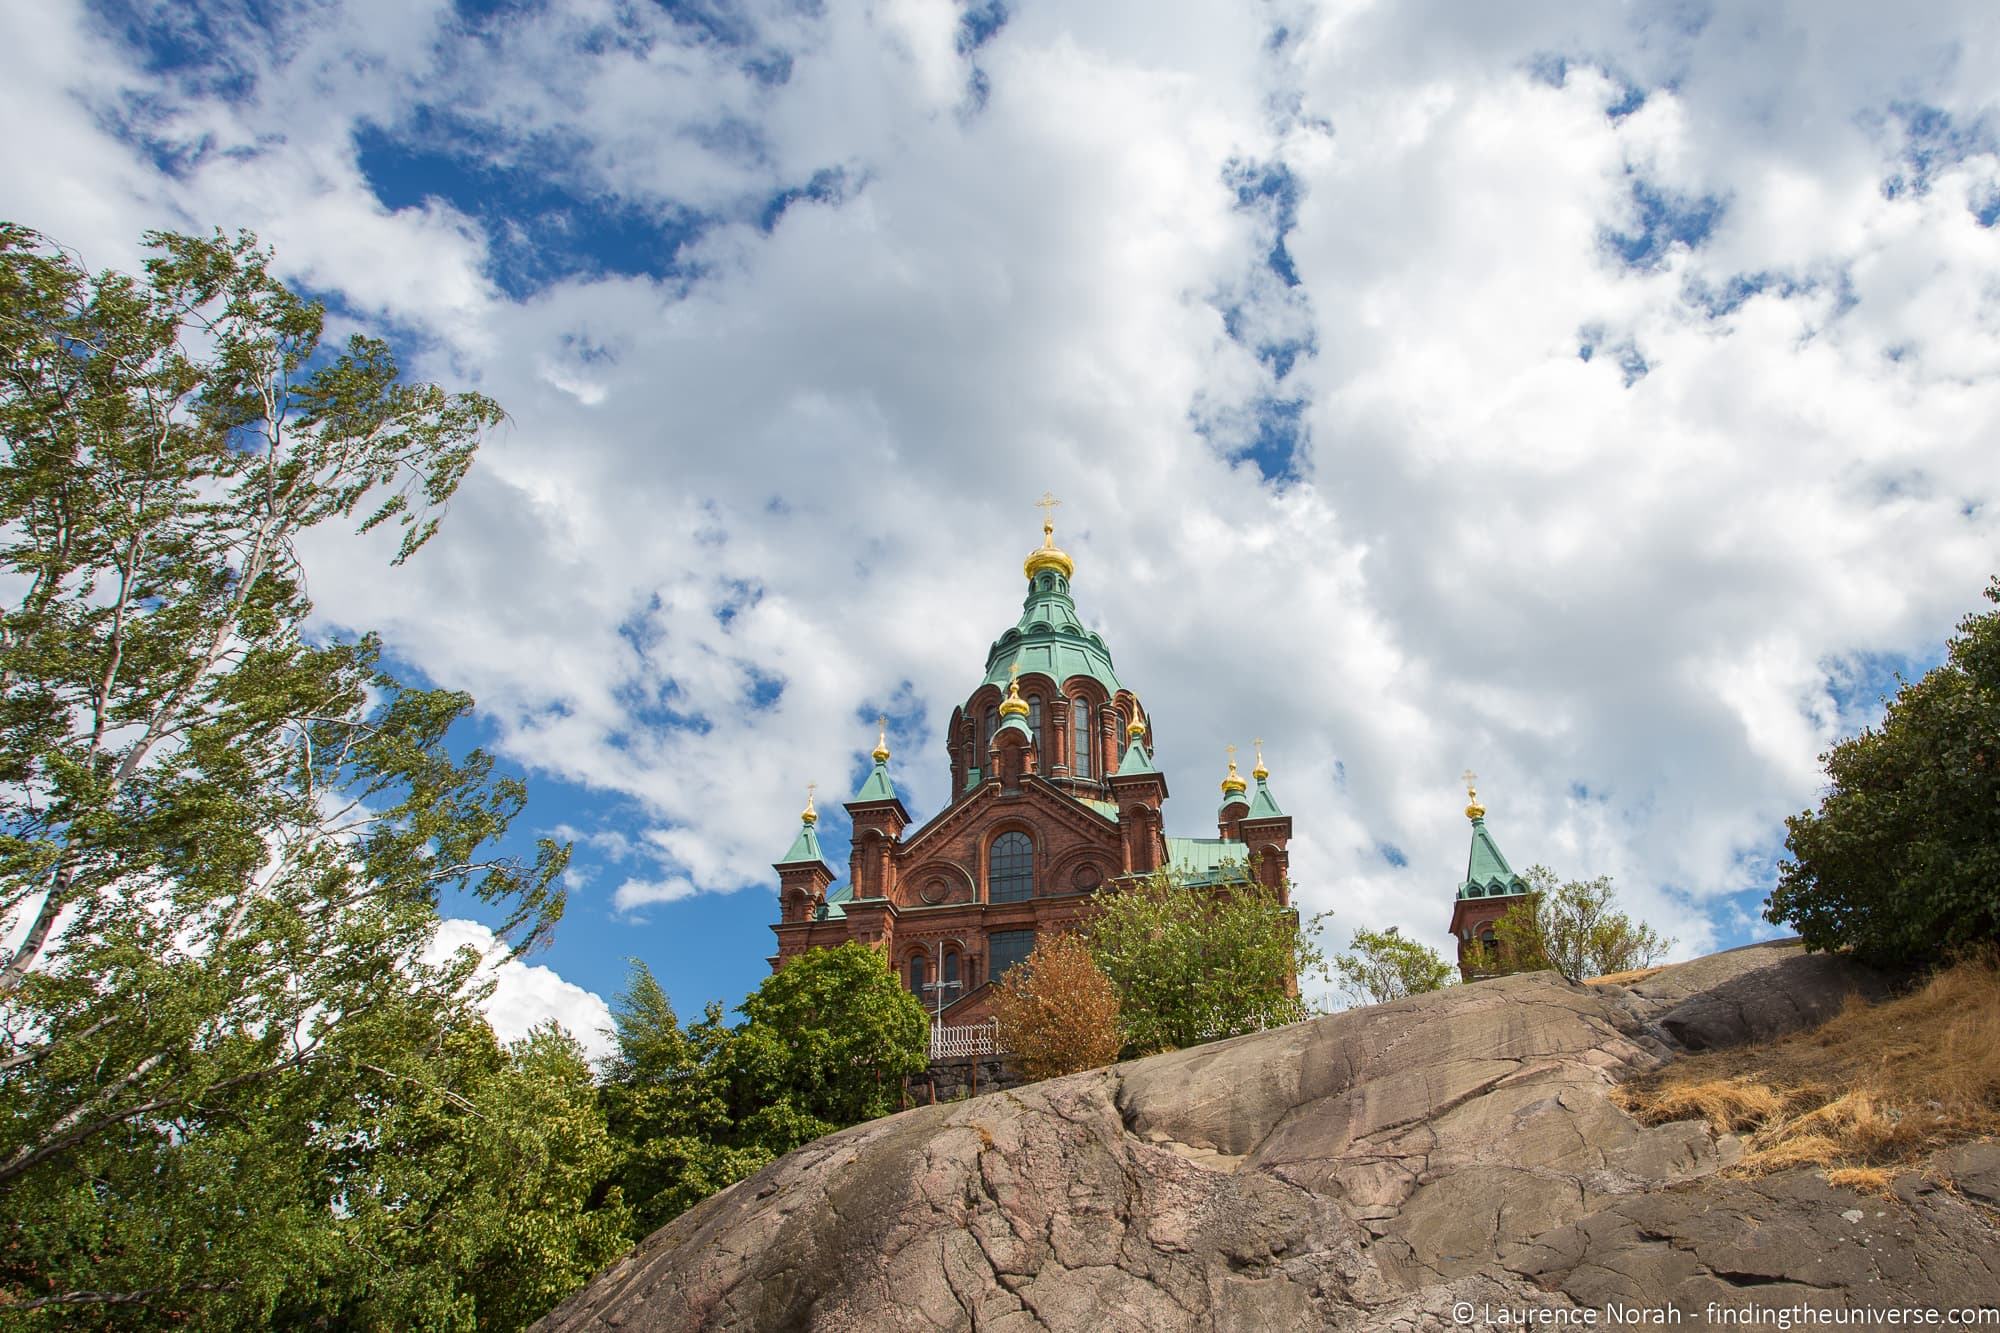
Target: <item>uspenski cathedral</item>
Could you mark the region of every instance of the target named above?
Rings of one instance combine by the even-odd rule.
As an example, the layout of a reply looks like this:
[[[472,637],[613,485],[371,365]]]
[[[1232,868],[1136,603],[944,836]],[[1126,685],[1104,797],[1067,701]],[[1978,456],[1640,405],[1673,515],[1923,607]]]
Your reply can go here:
[[[1076,562],[1056,545],[1045,495],[1042,544],[1025,558],[1026,595],[1018,621],[992,641],[979,682],[953,714],[945,737],[952,799],[918,827],[897,791],[885,730],[872,753],[873,766],[845,806],[853,826],[847,878],[842,885],[822,849],[810,798],[791,846],[777,863],[781,911],[773,969],[810,948],[857,940],[876,945],[941,1023],[980,1023],[991,1013],[992,983],[1029,955],[1039,937],[1080,926],[1092,913],[1094,895],[1122,881],[1166,869],[1192,891],[1252,876],[1289,907],[1288,850],[1293,824],[1272,793],[1260,743],[1250,778],[1241,777],[1231,745],[1213,837],[1166,833],[1167,777],[1154,764],[1153,719],[1115,669],[1108,644],[1080,620],[1070,589]],[[1523,888],[1490,836],[1474,792],[1466,812],[1473,825],[1472,853],[1451,918],[1463,969]]]

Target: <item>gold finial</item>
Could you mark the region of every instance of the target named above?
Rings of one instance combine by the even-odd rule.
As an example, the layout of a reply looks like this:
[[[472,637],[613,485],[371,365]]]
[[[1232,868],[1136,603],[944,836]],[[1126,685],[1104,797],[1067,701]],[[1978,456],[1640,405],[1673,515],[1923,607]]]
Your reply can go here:
[[[881,764],[886,762],[890,756],[890,750],[886,743],[886,731],[887,719],[885,714],[878,716],[878,743],[872,753],[872,757],[876,763]]]
[[[801,814],[802,824],[809,825],[816,823],[817,815],[813,797],[816,790],[816,783],[809,783],[807,802]]]
[[[1268,778],[1268,770],[1264,763],[1261,750],[1262,742],[1260,737],[1252,741],[1256,751],[1256,762],[1252,772],[1252,777],[1261,783]]]
[[[1053,541],[1052,509],[1062,503],[1046,491],[1043,497],[1035,503],[1043,512],[1043,544],[1029,555],[1024,562],[1024,573],[1031,581],[1042,569],[1058,570],[1066,578],[1073,576],[1074,563],[1069,555],[1056,547]]]
[[[999,705],[998,713],[1003,718],[1018,716],[1026,717],[1031,712],[1027,702],[1020,697],[1018,688],[1019,662],[1017,658],[1010,667],[1010,680],[1008,696]]]
[[[1221,784],[1221,789],[1225,796],[1241,796],[1247,789],[1247,785],[1238,773],[1235,757],[1237,748],[1233,743],[1225,746],[1229,757],[1228,772]]]
[[[1476,774],[1469,768],[1461,775],[1467,787],[1468,801],[1465,812],[1468,818],[1476,821],[1482,819],[1486,812],[1484,807],[1479,803],[1476,788]]]
[[[1146,723],[1142,714],[1137,699],[1133,703],[1133,711],[1132,716],[1126,727],[1128,738],[1134,740],[1141,738],[1146,730]]]

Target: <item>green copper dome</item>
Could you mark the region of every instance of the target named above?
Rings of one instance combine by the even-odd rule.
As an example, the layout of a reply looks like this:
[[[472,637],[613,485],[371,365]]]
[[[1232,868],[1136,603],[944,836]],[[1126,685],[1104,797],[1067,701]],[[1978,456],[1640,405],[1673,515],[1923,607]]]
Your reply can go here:
[[[1113,695],[1122,688],[1113,668],[1110,653],[1101,636],[1085,628],[1078,617],[1067,578],[1058,568],[1042,567],[1033,574],[1020,620],[996,640],[991,648],[982,685],[1007,686],[1012,665],[1018,661],[1022,673],[1042,673],[1060,685],[1077,676],[1091,677]]]

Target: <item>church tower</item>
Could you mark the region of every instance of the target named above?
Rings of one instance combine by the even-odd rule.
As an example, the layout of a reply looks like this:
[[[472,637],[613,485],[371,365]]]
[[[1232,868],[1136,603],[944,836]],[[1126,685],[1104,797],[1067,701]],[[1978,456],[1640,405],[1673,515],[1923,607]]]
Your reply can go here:
[[[1449,929],[1458,943],[1458,960],[1463,979],[1469,981],[1490,973],[1481,970],[1495,943],[1494,925],[1511,907],[1526,900],[1527,883],[1512,870],[1484,822],[1486,810],[1477,797],[1475,774],[1465,773],[1469,801],[1464,811],[1472,826],[1467,875],[1458,887]]]
[[[1027,589],[1019,618],[991,643],[979,681],[951,715],[944,736],[950,795],[947,804],[914,830],[891,774],[885,722],[872,755],[873,767],[846,807],[853,829],[847,883],[834,887],[810,819],[778,869],[782,892],[774,968],[806,949],[857,938],[883,946],[894,969],[943,1022],[981,1022],[990,1012],[992,983],[1029,954],[1039,936],[1081,926],[1095,910],[1095,894],[1163,869],[1195,890],[1256,879],[1285,899],[1291,821],[1270,793],[1260,740],[1252,793],[1231,760],[1216,837],[1179,837],[1165,833],[1166,776],[1153,764],[1153,720],[1118,674],[1104,638],[1083,623],[1071,593],[1074,559],[1054,543],[1053,497],[1043,497],[1042,542],[1022,562]]]

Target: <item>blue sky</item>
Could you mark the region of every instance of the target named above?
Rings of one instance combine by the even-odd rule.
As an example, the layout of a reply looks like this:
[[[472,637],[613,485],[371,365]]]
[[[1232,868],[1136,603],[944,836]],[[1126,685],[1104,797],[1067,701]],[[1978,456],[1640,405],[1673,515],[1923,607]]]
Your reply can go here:
[[[939,733],[1018,605],[1038,494],[1054,489],[1080,605],[1154,715],[1175,833],[1207,829],[1225,744],[1265,737],[1276,790],[1296,819],[1299,898],[1347,931],[1392,924],[1439,945],[1466,849],[1459,772],[1477,769],[1490,822],[1513,861],[1617,879],[1627,901],[1692,952],[1750,940],[1788,816],[1815,799],[1818,753],[1869,721],[1896,675],[1922,672],[2000,563],[1991,444],[2000,421],[2000,23],[1987,6],[1741,5],[1054,4],[887,0],[872,5],[129,0],[0,14],[0,115],[0,215],[44,229],[101,266],[134,264],[146,228],[252,228],[343,323],[388,335],[414,375],[489,392],[508,409],[434,544],[399,571],[370,542],[322,533],[307,553],[324,628],[380,630],[409,669],[481,700],[472,734],[531,784],[520,833],[576,840],[571,910],[550,949],[505,973],[495,1021],[596,1023],[634,955],[652,965],[684,1012],[738,999],[764,971],[775,876],[808,780],[820,784],[830,851],[845,871],[840,793],[859,779],[878,711],[890,715],[896,777],[919,820],[946,799]],[[481,942],[476,910],[456,903],[447,943]]]

